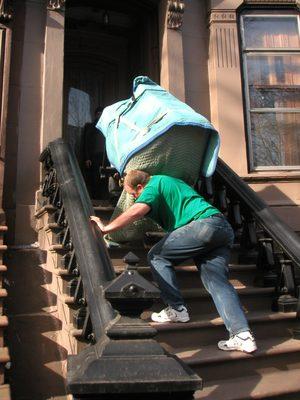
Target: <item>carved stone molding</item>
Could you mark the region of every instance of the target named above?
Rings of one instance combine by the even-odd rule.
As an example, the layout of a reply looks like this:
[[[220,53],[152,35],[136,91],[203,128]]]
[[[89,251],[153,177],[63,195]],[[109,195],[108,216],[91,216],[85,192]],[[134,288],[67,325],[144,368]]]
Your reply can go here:
[[[56,11],[63,9],[66,2],[66,0],[48,0],[47,3],[47,7],[49,10]]]
[[[211,10],[209,17],[209,24],[216,23],[223,23],[232,22],[230,23],[236,22],[237,18],[236,17],[236,12],[233,10]]]
[[[245,5],[246,4],[250,4],[257,5],[255,4],[261,5],[265,4],[272,5],[272,4],[276,5],[280,4],[285,5],[298,5],[300,4],[299,0],[244,0]]]
[[[216,64],[216,68],[225,68],[229,69],[234,68],[238,68],[238,45],[236,31],[235,27],[228,24],[221,26],[216,25],[212,33],[212,44],[214,48],[214,56]]]
[[[244,0],[242,7],[245,8],[249,7],[252,8],[264,8],[273,9],[286,8],[299,9],[300,7],[300,0]]]
[[[185,4],[183,0],[178,1],[176,0],[169,0],[168,3],[168,8],[167,27],[170,29],[179,29],[182,25],[183,21],[183,17],[185,6]]]
[[[13,15],[12,3],[11,0],[0,0],[0,22],[8,22],[12,19]]]

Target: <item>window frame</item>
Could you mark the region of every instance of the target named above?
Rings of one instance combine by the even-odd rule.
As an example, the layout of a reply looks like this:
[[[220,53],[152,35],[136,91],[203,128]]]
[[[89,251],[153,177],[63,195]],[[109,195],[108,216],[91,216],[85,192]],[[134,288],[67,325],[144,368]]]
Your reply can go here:
[[[240,14],[240,41],[242,57],[241,56],[243,77],[243,87],[245,107],[245,114],[246,130],[248,149],[248,161],[250,172],[254,171],[295,170],[300,170],[300,165],[278,166],[254,166],[254,153],[252,141],[251,116],[251,113],[292,113],[300,113],[300,108],[282,108],[277,107],[271,108],[251,108],[250,104],[250,95],[247,65],[247,55],[250,54],[255,56],[260,55],[283,55],[300,54],[300,48],[250,48],[245,46],[245,38],[244,19],[248,17],[281,18],[289,18],[293,17],[297,19],[298,34],[300,39],[300,14],[296,11],[286,10],[287,12],[281,9],[279,14],[274,10],[270,11],[256,10],[248,10]]]

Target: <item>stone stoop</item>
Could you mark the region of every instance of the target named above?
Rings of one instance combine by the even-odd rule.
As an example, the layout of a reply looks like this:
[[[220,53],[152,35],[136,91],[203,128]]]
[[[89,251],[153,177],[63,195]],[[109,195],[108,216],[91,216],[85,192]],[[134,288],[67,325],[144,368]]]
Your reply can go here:
[[[7,378],[11,388],[12,398],[40,399],[53,398],[68,399],[65,386],[65,374],[67,353],[64,347],[60,345],[59,341],[61,326],[61,322],[58,317],[57,304],[57,294],[55,288],[55,276],[47,267],[47,252],[50,245],[47,238],[48,232],[43,229],[41,220],[48,222],[51,217],[52,208],[40,211],[40,219],[37,219],[38,233],[41,246],[37,248],[24,246],[8,248],[5,258],[8,267],[6,282],[9,296],[7,297],[6,308],[9,320],[9,324],[6,335],[10,347],[11,367],[7,372]],[[0,391],[0,400],[2,396]]]
[[[10,400],[10,390],[9,385],[5,384],[5,366],[10,360],[9,349],[5,347],[4,338],[4,330],[8,325],[8,319],[6,315],[4,315],[4,303],[8,295],[7,290],[3,287],[4,281],[4,275],[8,268],[3,264],[3,253],[7,250],[7,246],[4,243],[4,236],[8,229],[7,226],[2,225],[0,228],[0,398],[4,400]]]
[[[67,272],[62,266],[63,257],[67,252],[59,242],[58,237],[61,230],[58,224],[55,223],[54,216],[57,210],[54,206],[47,205],[38,210],[35,215],[37,222],[37,227],[40,249],[46,252],[46,259],[43,265],[43,269],[48,273],[51,278],[47,286],[48,291],[56,298],[55,310],[58,319],[61,323],[61,327],[57,333],[57,343],[64,348],[68,355],[76,354],[86,347],[87,343],[81,340],[81,330],[73,326],[73,316],[78,308],[74,302],[74,299],[68,293],[68,283],[77,276]],[[63,371],[66,375],[66,359],[63,363]]]
[[[297,325],[295,312],[283,313],[271,311],[274,289],[254,286],[256,267],[251,257],[243,259],[239,256],[239,245],[233,249],[230,267],[230,282],[237,290],[251,327],[257,339],[258,349],[254,354],[249,355],[238,352],[224,352],[217,349],[217,341],[229,337],[222,321],[219,317],[210,297],[201,283],[196,267],[189,261],[180,266],[176,267],[178,280],[191,314],[191,320],[187,323],[157,324],[151,323],[158,331],[156,338],[166,350],[180,358],[204,379],[204,390],[195,393],[194,399],[231,400],[262,399],[292,399],[300,398],[300,384],[295,377],[300,374],[300,341],[292,339],[291,332]],[[43,269],[51,277],[47,284],[47,289],[55,299],[55,314],[60,324],[60,328],[57,332],[57,343],[69,354],[77,354],[87,345],[82,339],[82,331],[73,322],[74,317],[79,308],[75,303],[72,283],[77,279],[76,275],[69,273],[63,262],[63,257],[66,251],[58,240],[59,229],[53,218],[55,210],[48,206],[37,212],[39,238],[41,249],[47,254]],[[135,248],[133,244],[108,250],[116,272],[118,275],[125,269],[124,256],[131,250],[141,259],[137,271],[147,279],[152,280],[151,273],[146,261],[146,249],[140,246]],[[102,206],[95,209],[96,214],[108,220],[111,209]],[[150,312],[160,310],[164,305],[158,301],[151,310],[142,314],[142,318],[150,322]],[[290,381],[281,384],[282,378]],[[63,369],[67,365],[64,360]]]
[[[239,352],[225,352],[217,349],[217,342],[228,338],[228,334],[223,323],[216,310],[209,295],[203,287],[196,267],[189,261],[175,268],[181,290],[189,309],[191,320],[186,323],[173,323],[161,324],[150,322],[150,315],[152,311],[157,311],[165,307],[161,302],[155,303],[152,309],[142,313],[142,318],[150,323],[158,332],[156,338],[165,349],[181,359],[203,379],[204,389],[195,393],[194,399],[229,400],[270,399],[300,399],[300,340],[292,339],[292,329],[299,325],[294,311],[285,313],[271,311],[274,288],[255,287],[256,264],[238,263],[238,247],[232,251],[231,263],[229,267],[229,277],[232,284],[237,290],[243,307],[257,341],[258,349],[255,353],[250,355]],[[125,266],[123,259],[128,249],[109,249],[109,252],[115,269],[118,275],[124,270]],[[152,280],[150,269],[146,264],[145,250],[137,269],[147,279]],[[141,254],[141,249],[137,247],[136,251],[132,248],[132,253]],[[282,383],[282,379],[290,380]]]

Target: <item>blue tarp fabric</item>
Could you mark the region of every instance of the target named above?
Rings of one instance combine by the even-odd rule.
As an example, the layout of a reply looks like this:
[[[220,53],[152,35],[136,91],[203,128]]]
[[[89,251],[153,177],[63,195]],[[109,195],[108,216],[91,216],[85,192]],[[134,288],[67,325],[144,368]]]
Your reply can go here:
[[[105,108],[101,117],[97,124],[97,128],[103,133],[106,139],[106,146],[108,158],[113,166],[122,174],[130,158],[160,136],[167,132],[174,126],[190,126],[199,127],[199,135],[207,135],[206,149],[203,157],[201,171],[202,175],[208,177],[214,173],[218,156],[220,142],[218,133],[207,119],[179,100],[147,77],[140,76],[134,79],[133,86],[133,96],[129,99],[118,102]]]

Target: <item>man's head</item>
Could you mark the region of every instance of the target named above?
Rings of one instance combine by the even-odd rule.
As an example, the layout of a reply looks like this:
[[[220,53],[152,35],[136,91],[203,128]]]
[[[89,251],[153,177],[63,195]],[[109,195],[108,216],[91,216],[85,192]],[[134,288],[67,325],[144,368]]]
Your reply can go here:
[[[138,170],[130,170],[126,175],[124,181],[124,188],[127,193],[132,195],[135,199],[139,197],[139,196],[150,179],[150,175],[146,172]]]

